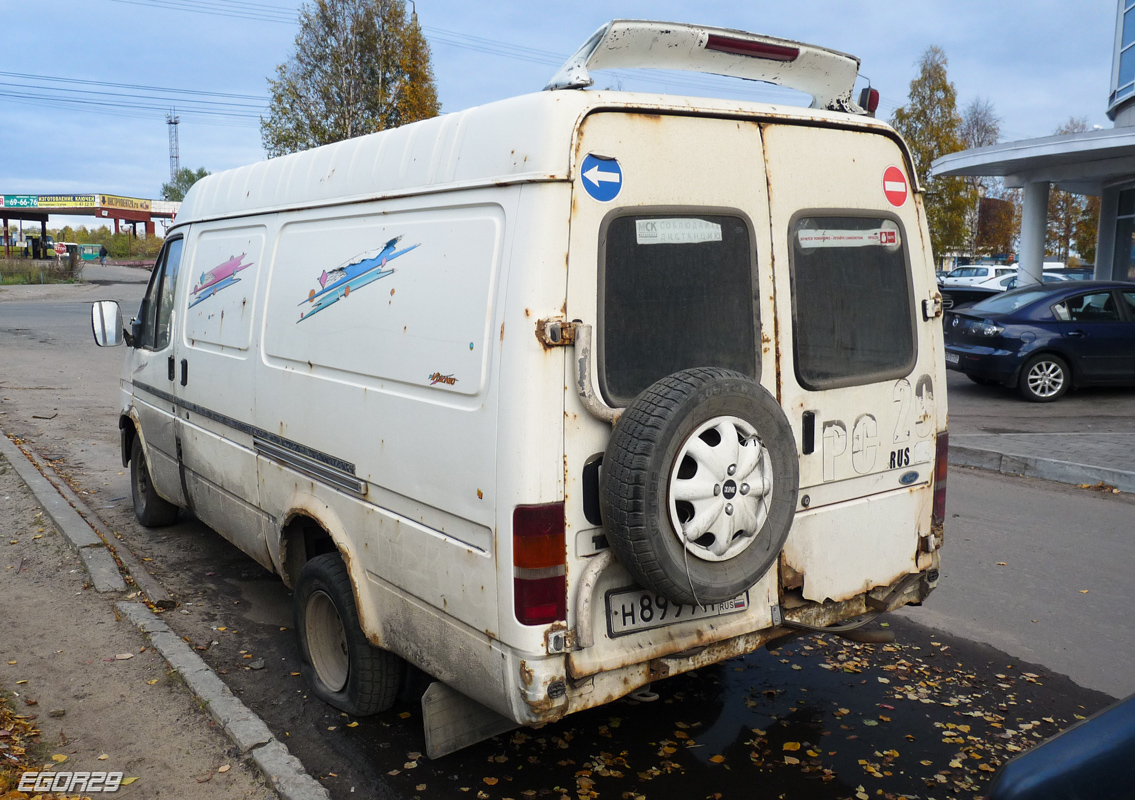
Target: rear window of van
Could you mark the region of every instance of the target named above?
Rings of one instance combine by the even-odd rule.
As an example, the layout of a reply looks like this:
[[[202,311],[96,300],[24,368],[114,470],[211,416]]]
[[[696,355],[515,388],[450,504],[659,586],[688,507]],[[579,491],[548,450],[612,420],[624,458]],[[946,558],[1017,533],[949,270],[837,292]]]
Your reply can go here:
[[[614,217],[601,235],[601,321],[600,371],[602,392],[615,406],[624,406],[655,381],[682,369],[713,366],[726,367],[758,379],[758,359],[755,331],[759,329],[752,239],[747,222],[741,217],[684,213]]]
[[[903,233],[896,220],[881,218],[842,216],[798,217],[792,229],[795,366],[798,379],[805,388],[814,389],[867,383],[904,375],[914,366],[915,340],[912,307],[912,291]]]

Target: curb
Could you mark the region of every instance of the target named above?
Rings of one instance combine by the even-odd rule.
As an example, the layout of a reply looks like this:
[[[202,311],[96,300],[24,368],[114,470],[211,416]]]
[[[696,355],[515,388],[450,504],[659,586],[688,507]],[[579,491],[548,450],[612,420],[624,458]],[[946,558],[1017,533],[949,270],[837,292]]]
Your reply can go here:
[[[101,539],[87,522],[39,471],[26,455],[0,430],[0,454],[10,463],[44,509],[69,546],[77,552],[88,572],[95,589],[101,593],[126,591],[126,584],[106,543]]]
[[[948,462],[953,465],[979,468],[1010,475],[1017,475],[1076,485],[1105,483],[1124,492],[1135,493],[1135,472],[1108,468],[1050,459],[1012,455],[990,450],[951,444]]]
[[[181,675],[195,696],[206,705],[209,715],[221,726],[243,755],[249,756],[284,800],[330,800],[329,791],[305,771],[301,762],[289,752],[286,746],[273,736],[263,721],[237,698],[209,666],[175,633],[142,603],[119,601],[115,605],[119,613],[130,621],[144,634],[175,671]]]

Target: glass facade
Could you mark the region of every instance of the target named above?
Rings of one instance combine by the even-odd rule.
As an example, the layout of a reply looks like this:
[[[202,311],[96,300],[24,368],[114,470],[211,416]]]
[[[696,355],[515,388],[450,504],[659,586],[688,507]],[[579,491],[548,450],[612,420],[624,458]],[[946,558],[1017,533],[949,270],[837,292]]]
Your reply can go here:
[[[1128,188],[1120,191],[1117,211],[1113,263],[1112,280],[1135,280],[1135,188]],[[1135,4],[1135,0],[1129,1]]]
[[[1117,22],[1115,51],[1114,55],[1111,90],[1108,107],[1108,115],[1114,119],[1116,108],[1135,94],[1135,0],[1119,0],[1118,7],[1119,18]]]

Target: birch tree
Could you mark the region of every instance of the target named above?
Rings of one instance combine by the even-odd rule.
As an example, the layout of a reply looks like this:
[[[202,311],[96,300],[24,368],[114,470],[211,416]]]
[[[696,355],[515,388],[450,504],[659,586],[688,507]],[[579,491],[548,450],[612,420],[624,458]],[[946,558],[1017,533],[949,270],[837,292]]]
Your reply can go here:
[[[300,7],[298,32],[290,59],[276,68],[276,77],[268,79],[271,100],[267,115],[260,118],[263,147],[273,157],[390,128],[435,116],[440,110],[428,46],[415,15],[407,18],[404,0],[312,0]]]

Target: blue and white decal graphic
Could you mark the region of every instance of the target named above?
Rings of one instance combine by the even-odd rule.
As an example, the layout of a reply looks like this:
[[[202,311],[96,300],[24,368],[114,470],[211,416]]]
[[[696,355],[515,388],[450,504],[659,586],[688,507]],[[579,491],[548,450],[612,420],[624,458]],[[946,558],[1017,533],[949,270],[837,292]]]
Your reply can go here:
[[[610,202],[618,196],[623,184],[623,176],[621,168],[617,160],[613,158],[604,158],[589,153],[584,159],[581,166],[582,183],[587,193],[595,200],[601,202]]]

